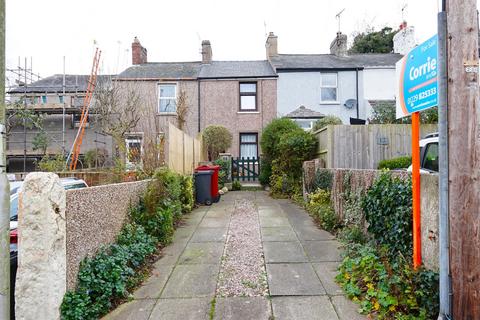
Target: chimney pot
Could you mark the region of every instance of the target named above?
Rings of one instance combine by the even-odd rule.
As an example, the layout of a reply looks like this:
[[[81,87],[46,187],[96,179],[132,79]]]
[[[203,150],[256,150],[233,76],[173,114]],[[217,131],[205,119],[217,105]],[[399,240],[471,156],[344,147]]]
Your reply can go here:
[[[147,57],[147,49],[143,47],[137,37],[135,35],[132,45],[132,64],[135,65],[143,64],[148,62]]]

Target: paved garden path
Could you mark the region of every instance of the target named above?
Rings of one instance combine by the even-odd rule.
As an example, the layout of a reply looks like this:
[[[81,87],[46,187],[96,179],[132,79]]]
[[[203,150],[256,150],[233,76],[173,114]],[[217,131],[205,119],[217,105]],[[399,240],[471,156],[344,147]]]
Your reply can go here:
[[[134,293],[132,301],[122,305],[105,318],[110,320],[179,319],[236,319],[295,320],[308,319],[343,320],[366,319],[355,311],[359,308],[343,296],[341,290],[334,281],[339,259],[339,244],[329,233],[318,229],[306,212],[288,201],[271,199],[265,192],[242,192],[229,192],[220,202],[209,207],[200,207],[188,215],[184,225],[176,230],[172,244],[164,249],[164,255],[155,265],[151,277]]]

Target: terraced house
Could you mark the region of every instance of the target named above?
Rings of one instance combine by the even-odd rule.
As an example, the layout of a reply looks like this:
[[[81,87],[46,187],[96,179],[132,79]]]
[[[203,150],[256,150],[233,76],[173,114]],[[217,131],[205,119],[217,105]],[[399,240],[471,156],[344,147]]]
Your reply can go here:
[[[233,136],[232,148],[224,151],[231,153],[234,157],[258,157],[261,153],[259,141],[263,127],[276,117],[277,75],[267,60],[255,61],[213,61],[212,47],[208,40],[202,41],[202,60],[190,62],[148,62],[146,50],[136,37],[132,45],[132,59],[133,65],[118,75],[117,81],[136,88],[141,92],[143,104],[148,106],[151,112],[140,121],[137,132],[132,133],[138,142],[145,133],[141,128],[144,122],[155,122],[147,127],[166,137],[166,141],[168,145],[168,122],[180,127],[191,136],[195,136],[209,125],[221,125],[227,128]]]

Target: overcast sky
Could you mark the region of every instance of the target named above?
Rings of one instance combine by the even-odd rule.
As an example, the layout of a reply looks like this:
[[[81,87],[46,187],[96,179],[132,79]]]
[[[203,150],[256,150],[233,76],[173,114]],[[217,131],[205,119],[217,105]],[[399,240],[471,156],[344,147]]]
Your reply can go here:
[[[265,58],[265,32],[274,31],[278,36],[279,53],[328,53],[330,43],[339,27],[335,16],[340,10],[345,9],[341,17],[341,31],[352,39],[352,34],[364,30],[368,26],[378,29],[385,26],[398,27],[402,20],[401,8],[405,5],[404,18],[411,25],[415,26],[417,42],[422,42],[436,33],[436,19],[439,0],[315,0],[236,0],[175,0],[171,1],[133,0],[7,0],[7,17],[6,58],[7,68],[16,68],[19,56],[23,67],[24,57],[33,58],[33,71],[44,77],[63,72],[63,56],[66,56],[66,73],[90,74],[95,40],[103,52],[102,73],[119,73],[131,64],[131,42],[136,35],[148,52],[148,61],[195,61],[200,59],[200,41],[206,39],[211,40],[214,60],[252,60]]]

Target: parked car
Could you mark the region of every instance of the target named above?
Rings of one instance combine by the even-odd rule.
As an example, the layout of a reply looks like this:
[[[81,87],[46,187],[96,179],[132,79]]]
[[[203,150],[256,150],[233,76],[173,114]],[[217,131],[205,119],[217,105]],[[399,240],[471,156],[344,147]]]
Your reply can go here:
[[[15,319],[14,312],[15,305],[14,294],[15,285],[18,260],[18,235],[17,231],[18,217],[18,197],[24,181],[15,181],[10,183],[10,258],[10,271],[11,275],[10,282],[10,308],[11,320]],[[61,178],[60,181],[65,190],[78,189],[88,187],[87,183],[83,180],[75,178]]]
[[[426,136],[419,141],[421,151],[420,152],[420,173],[425,174],[437,173],[439,169],[439,163],[438,159],[439,157],[438,142],[439,140],[438,133],[433,133]],[[410,173],[412,169],[411,165],[408,169]]]

